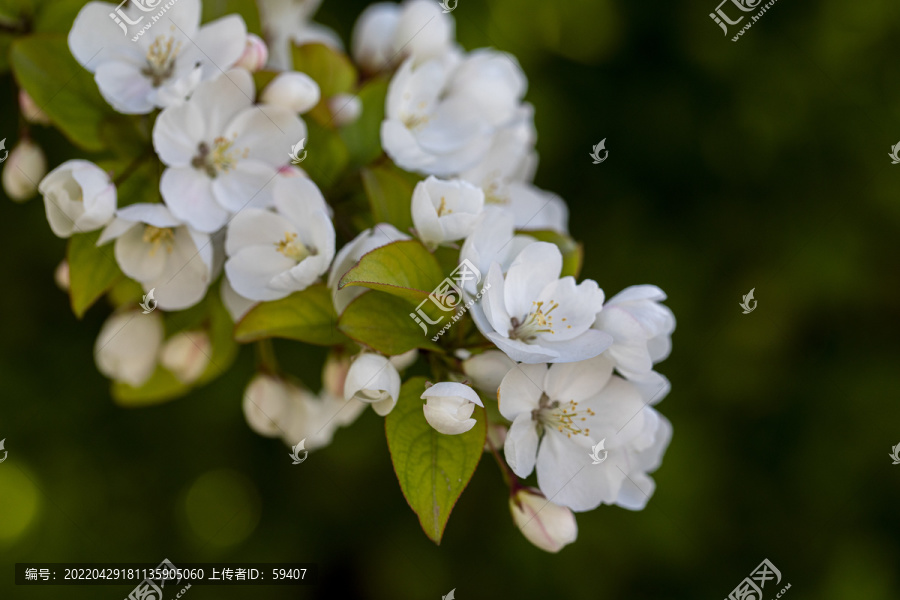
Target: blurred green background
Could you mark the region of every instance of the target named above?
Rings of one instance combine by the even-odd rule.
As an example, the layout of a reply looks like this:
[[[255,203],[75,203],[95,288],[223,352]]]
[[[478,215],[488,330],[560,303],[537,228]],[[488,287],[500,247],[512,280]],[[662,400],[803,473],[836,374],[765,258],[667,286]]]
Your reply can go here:
[[[586,245],[585,277],[595,278],[610,296],[631,284],[655,283],[665,290],[678,320],[672,357],[659,366],[674,388],[658,407],[674,424],[674,438],[656,478],[658,490],[643,513],[608,507],[578,516],[579,540],[554,556],[531,547],[510,521],[505,490],[494,463],[486,457],[452,515],[441,547],[427,540],[400,492],[387,452],[382,420],[370,411],[299,468],[290,465],[287,446],[254,434],[243,421],[240,396],[255,367],[249,347],[225,377],[179,401],[134,411],[115,406],[92,360],[93,342],[108,309],[100,303],[78,322],[52,278],[65,244],[50,233],[39,198],[21,206],[0,198],[0,391],[0,432],[10,456],[0,467],[0,598],[124,598],[131,587],[22,588],[12,585],[13,562],[304,561],[320,564],[321,585],[307,588],[193,587],[189,599],[300,598],[437,599],[455,587],[457,598],[722,599],[766,557],[792,586],[786,598],[895,600],[900,596],[900,470],[887,455],[900,440],[898,373],[900,170],[886,155],[900,137],[899,4],[882,0],[778,2],[735,44],[708,17],[717,0],[657,4],[614,0],[460,2],[455,12],[458,39],[468,49],[490,46],[516,53],[531,83],[527,99],[535,105],[541,163],[536,183],[569,201],[572,233]],[[321,351],[278,343],[281,360],[317,390]],[[315,20],[335,28],[346,40],[364,1],[326,0]],[[7,70],[0,78],[0,134],[11,148],[18,136],[14,86]],[[50,128],[34,128],[53,166],[78,152]],[[595,167],[587,154],[604,137],[610,159]],[[737,304],[754,287],[759,308],[745,316]]]

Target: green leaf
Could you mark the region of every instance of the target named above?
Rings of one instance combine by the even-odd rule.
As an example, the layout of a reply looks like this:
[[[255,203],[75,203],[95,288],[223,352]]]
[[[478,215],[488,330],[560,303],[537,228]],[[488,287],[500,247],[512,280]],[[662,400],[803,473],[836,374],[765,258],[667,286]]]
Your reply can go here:
[[[12,45],[11,58],[13,70],[19,83],[72,143],[81,148],[90,151],[106,150],[107,142],[101,134],[101,125],[108,119],[120,119],[101,96],[91,74],[76,62],[69,51],[65,34],[39,34],[16,40]]]
[[[411,203],[414,187],[422,178],[399,169],[389,161],[382,165],[363,169],[361,173],[364,186],[371,208],[376,223],[385,222],[392,224],[401,231],[408,231],[413,225],[411,213]]]
[[[355,86],[357,79],[357,71],[347,56],[341,52],[321,43],[308,43],[293,46],[293,54],[294,70],[308,74],[319,85],[323,101],[336,94],[343,93],[349,93]]]
[[[352,163],[356,166],[366,165],[377,159],[382,153],[380,131],[385,112],[384,108],[388,82],[386,78],[379,78],[368,82],[361,88],[357,94],[362,104],[362,113],[358,119],[340,129],[340,134],[349,150]]]
[[[563,256],[563,267],[561,277],[572,276],[577,278],[580,273],[583,263],[583,245],[570,237],[555,231],[546,230],[548,231],[524,231],[523,233],[533,237],[540,241],[552,243],[558,246]]]
[[[203,0],[202,5],[202,22],[207,23],[213,20],[232,14],[238,14],[243,18],[247,26],[248,32],[262,36],[262,31],[259,13],[255,2],[249,2],[246,0]]]
[[[123,276],[113,254],[112,244],[97,248],[96,242],[100,235],[99,231],[71,235],[67,248],[67,259],[70,271],[70,301],[73,311],[78,318],[82,317],[87,310]]]
[[[280,300],[262,303],[253,309],[236,325],[234,333],[236,341],[244,343],[275,337],[301,341],[312,344],[328,346],[347,341],[337,328],[337,317],[328,288],[323,284],[317,284]]]
[[[86,3],[82,0],[41,0],[40,6],[35,12],[34,16],[33,31],[37,33],[57,33],[68,34],[77,15]]]
[[[363,294],[351,302],[340,317],[339,327],[348,337],[377,351],[390,356],[401,354],[415,348],[436,350],[440,349],[409,314],[414,310],[410,304],[395,296],[373,291]]]
[[[156,369],[150,379],[141,386],[136,388],[126,383],[114,381],[111,387],[111,395],[116,403],[125,407],[144,407],[163,403],[185,395],[190,391],[191,387],[181,382],[169,371],[160,365],[156,365]]]
[[[345,274],[339,284],[340,289],[346,286],[359,286],[382,291],[402,298],[416,305],[423,301],[446,278],[434,256],[417,240],[405,240],[390,243],[374,250],[363,256],[359,263]]]
[[[446,435],[438,433],[425,420],[420,397],[425,388],[425,378],[419,377],[408,380],[402,387],[398,404],[385,419],[385,431],[393,465],[405,498],[417,516],[426,535],[439,545],[451,511],[470,480],[481,458],[485,441],[485,417],[482,409],[477,409],[474,415],[477,421],[472,430],[460,435]]]

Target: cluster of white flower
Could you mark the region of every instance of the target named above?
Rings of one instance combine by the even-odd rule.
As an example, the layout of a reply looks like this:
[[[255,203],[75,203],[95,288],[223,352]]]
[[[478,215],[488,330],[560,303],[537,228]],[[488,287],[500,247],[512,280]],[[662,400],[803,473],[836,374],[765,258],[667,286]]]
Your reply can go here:
[[[653,366],[668,355],[675,320],[659,287],[634,286],[607,300],[598,283],[564,274],[564,253],[546,235],[568,238],[568,208],[561,198],[532,185],[537,159],[533,107],[523,101],[528,81],[514,57],[490,48],[465,52],[455,41],[455,21],[429,0],[374,4],[363,12],[353,31],[352,58],[363,74],[391,73],[380,131],[381,147],[397,167],[423,176],[408,199],[413,236],[381,222],[338,248],[332,208],[311,177],[289,164],[291,148],[308,134],[300,115],[332,101],[307,74],[291,71],[291,44],[320,42],[341,51],[336,34],[308,21],[320,1],[259,0],[267,43],[248,33],[242,17],[231,15],[200,26],[200,0],[179,0],[152,32],[134,43],[107,24],[111,5],[92,1],[79,13],[68,39],[73,56],[93,74],[102,96],[120,113],[152,115],[152,145],[161,173],[158,202],[121,203],[113,177],[91,162],[73,159],[56,168],[39,183],[51,229],[60,238],[102,229],[97,246],[110,244],[121,272],[154,294],[160,311],[178,311],[198,305],[221,278],[221,298],[236,322],[258,303],[277,301],[325,280],[336,315],[341,315],[366,289],[341,285],[341,279],[369,253],[396,242],[418,239],[428,251],[454,251],[485,277],[463,283],[479,339],[466,344],[444,340],[447,365],[421,395],[424,419],[441,435],[464,435],[490,413],[480,409],[495,396],[502,419],[489,422],[486,449],[498,458],[503,445],[514,520],[531,542],[552,553],[574,540],[578,530],[572,513],[612,503],[636,511],[644,507],[655,486],[648,474],[658,467],[671,437],[671,424],[652,407],[669,392],[669,383]],[[245,418],[256,432],[315,449],[329,444],[338,428],[351,424],[369,403],[380,417],[392,413],[401,395],[401,371],[420,358],[417,350],[387,357],[367,347],[345,345],[329,353],[318,396],[271,368],[263,369],[244,393]],[[161,365],[185,383],[195,381],[209,367],[209,339],[203,331],[181,332],[166,340],[162,317],[125,306],[108,319],[97,341],[96,360],[103,374],[137,388]],[[274,73],[257,102],[253,76],[266,64]],[[609,459],[595,465],[590,450],[604,443]],[[536,470],[537,489],[521,483]],[[117,335],[134,320],[127,336]],[[483,351],[486,339],[497,349]]]

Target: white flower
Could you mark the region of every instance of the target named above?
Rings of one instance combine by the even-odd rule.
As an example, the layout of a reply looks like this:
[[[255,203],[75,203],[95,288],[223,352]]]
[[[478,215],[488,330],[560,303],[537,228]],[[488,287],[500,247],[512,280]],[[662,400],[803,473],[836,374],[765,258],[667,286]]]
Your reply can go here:
[[[204,297],[214,274],[213,268],[214,258],[209,236],[193,230],[174,217],[164,204],[137,203],[120,209],[115,219],[102,233],[97,244],[102,245],[115,238],[114,254],[123,273],[142,284],[145,292],[154,289],[159,308],[166,310],[180,310],[194,305]]]
[[[621,459],[615,461],[628,475],[628,481],[624,482],[614,503],[629,510],[643,510],[655,490],[655,481],[648,475],[659,467],[672,436],[672,426],[665,417],[650,407],[645,407],[643,411],[644,427],[639,437],[622,449]]]
[[[259,303],[243,297],[235,291],[228,281],[227,277],[223,277],[221,281],[220,290],[221,299],[231,317],[233,322],[237,323],[253,308]]]
[[[322,448],[330,444],[337,429],[341,426],[352,422],[365,408],[365,404],[355,400],[346,401],[332,397],[326,394],[319,396],[292,385],[291,397],[286,415],[282,422],[282,440],[292,446],[302,440],[306,440],[304,446],[310,451]]]
[[[478,268],[482,274],[487,273],[493,263],[498,263],[502,273],[506,273],[513,261],[524,248],[537,240],[529,235],[515,235],[514,216],[512,212],[501,207],[489,205],[485,208],[462,247],[459,260],[467,260]],[[477,293],[475,281],[466,281],[466,291],[472,294]]]
[[[508,205],[510,201],[508,186],[514,182],[531,182],[535,174],[538,158],[535,149],[537,134],[533,120],[534,108],[526,102],[518,110],[512,122],[498,131],[494,137],[490,148],[482,160],[474,166],[461,173],[460,177],[484,189],[487,203],[492,204]]]
[[[259,9],[263,30],[269,45],[269,68],[281,71],[291,69],[293,64],[292,51],[293,44],[314,43],[322,43],[337,49],[342,47],[340,39],[334,31],[319,24],[311,22],[311,18],[321,4],[321,0],[258,0],[257,5]]]
[[[417,183],[412,198],[412,218],[420,239],[428,246],[435,249],[440,243],[456,241],[466,237],[473,231],[476,221],[484,206],[484,194],[481,189],[461,180],[444,181],[431,176],[424,181]]]
[[[356,399],[372,405],[374,411],[381,416],[385,416],[392,411],[399,397],[401,382],[398,371],[387,358],[376,354],[363,352],[357,356],[350,368],[344,386],[344,400]]]
[[[256,433],[268,437],[276,437],[283,433],[281,426],[286,421],[291,408],[293,389],[297,389],[280,379],[270,375],[258,374],[251,382],[244,393],[243,406],[244,415],[248,424]]]
[[[561,278],[562,256],[556,245],[536,241],[523,249],[509,268],[505,278],[498,263],[492,265],[485,280],[482,301],[472,306],[472,315],[479,330],[511,358],[524,363],[555,362],[573,362],[594,357],[608,348],[612,341],[610,335],[590,328],[602,306],[604,297],[596,282],[587,279],[577,286],[572,276]]]
[[[651,285],[640,285],[627,288],[610,299],[597,316],[594,328],[612,335],[613,343],[605,353],[615,362],[618,371],[628,379],[644,380],[652,370],[654,364],[666,358],[671,350],[671,335],[675,328],[675,319],[671,309],[660,303],[666,299],[665,293],[658,287]]]
[[[7,196],[14,201],[22,202],[30,198],[37,192],[39,183],[46,174],[47,170],[46,158],[40,146],[26,138],[16,145],[9,154],[8,158],[3,167],[2,176],[2,187]]]
[[[163,328],[162,319],[159,313],[144,315],[136,309],[112,314],[104,323],[95,344],[94,355],[98,370],[104,375],[114,380],[126,383],[134,387],[138,387],[145,383],[154,372],[157,362],[157,357],[163,338]]]
[[[341,314],[352,301],[365,292],[366,288],[351,286],[338,290],[338,285],[342,277],[366,254],[376,249],[392,242],[411,239],[390,224],[382,223],[361,233],[338,252],[327,280],[328,285],[331,290],[336,313]]]
[[[477,50],[461,58],[457,52],[450,52],[417,65],[412,58],[402,64],[389,85],[381,134],[382,144],[387,154],[403,169],[442,176],[447,176],[471,169],[482,161],[492,146],[495,133],[515,121],[527,83],[514,58],[492,50]]]
[[[455,22],[451,16],[442,12],[438,3],[427,0],[411,0],[401,4],[381,2],[369,5],[360,15],[352,32],[352,53],[355,61],[365,72],[372,73],[389,69],[407,57],[412,57],[414,61],[420,62],[440,56],[453,45],[455,34]]]
[[[206,370],[210,362],[210,356],[212,352],[212,347],[209,337],[205,331],[197,330],[198,331],[179,332],[166,341],[162,348],[160,355],[160,364],[174,374],[182,383],[190,384],[196,381]]]
[[[489,350],[480,354],[472,356],[463,361],[462,366],[464,374],[472,381],[474,387],[495,396],[503,377],[517,364],[503,352],[496,350]]]
[[[225,225],[229,216],[249,206],[262,207],[271,205],[271,183],[275,178],[279,168],[287,163],[291,146],[307,135],[305,125],[295,114],[281,107],[252,104],[254,88],[252,77],[244,69],[235,69],[214,80],[202,83],[190,99],[182,104],[165,109],[159,116],[153,129],[153,144],[160,158],[168,167],[162,174],[160,185],[162,197],[174,215],[199,231],[211,233]]]
[[[264,41],[258,35],[248,33],[244,52],[234,66],[237,68],[243,68],[252,73],[262,70],[265,66],[268,60],[268,49]]]
[[[651,489],[628,490],[628,477],[641,475],[657,466],[668,439],[660,417],[652,408],[644,407],[638,390],[625,380],[612,374],[613,363],[603,356],[576,363],[545,365],[519,365],[508,373],[502,382],[498,393],[499,409],[502,415],[513,422],[504,446],[507,463],[520,478],[528,477],[536,467],[538,484],[542,492],[556,503],[576,511],[590,510],[600,505],[619,503],[627,507],[635,506],[635,493],[651,494]],[[602,441],[608,453],[606,461],[595,465],[590,456],[591,448]]]
[[[345,126],[354,122],[361,116],[363,109],[363,105],[361,100],[358,96],[351,94],[337,94],[328,99],[327,105],[332,115],[333,123],[338,127]]]
[[[69,160],[51,171],[40,183],[38,188],[44,199],[47,218],[51,229],[56,236],[67,239],[74,233],[82,233],[98,229],[106,225],[114,216],[117,200],[116,190],[107,173],[91,162],[82,160]]]
[[[514,523],[531,543],[542,550],[552,553],[557,553],[565,546],[576,540],[578,531],[576,520],[572,511],[567,508],[548,501],[540,491],[530,488],[520,488],[515,494],[510,497],[510,507]]]
[[[519,230],[550,230],[565,234],[568,233],[568,208],[564,200],[554,193],[542,190],[528,183],[520,182],[513,182],[508,185],[507,190],[509,200],[508,207],[513,212],[515,219],[515,227]]]
[[[252,300],[264,301],[284,298],[293,292],[305,289],[327,271],[335,252],[335,231],[327,212],[325,200],[312,180],[302,177],[277,179],[274,192],[276,212],[261,209],[249,208],[237,214],[227,228],[226,251],[229,257],[225,269],[230,284],[239,295]]]
[[[290,71],[281,73],[274,78],[264,89],[261,95],[261,102],[275,106],[279,106],[293,113],[306,113],[317,105],[322,97],[318,84],[308,74]]]
[[[440,433],[448,435],[456,435],[464,433],[472,429],[477,422],[472,416],[476,405],[483,407],[483,403],[472,388],[464,384],[451,382],[440,382],[426,389],[420,398],[427,400],[423,408],[426,420],[432,427]]]
[[[122,8],[129,21],[140,21],[129,28],[117,13],[118,5],[104,2],[89,2],[79,13],[68,36],[69,47],[76,60],[94,75],[101,94],[117,111],[127,114],[142,114],[180,102],[191,93],[199,82],[213,78],[234,65],[244,52],[247,34],[246,25],[239,15],[229,15],[200,27],[201,0],[177,0],[155,24],[152,20],[158,13],[139,10],[135,1]]]

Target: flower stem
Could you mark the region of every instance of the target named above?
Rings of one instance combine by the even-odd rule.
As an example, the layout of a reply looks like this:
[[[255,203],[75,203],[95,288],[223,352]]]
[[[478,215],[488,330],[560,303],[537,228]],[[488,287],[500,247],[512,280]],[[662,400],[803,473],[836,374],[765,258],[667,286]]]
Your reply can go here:
[[[256,344],[258,369],[263,372],[269,374],[277,374],[279,370],[278,364],[273,345],[271,339],[265,339],[257,342]]]
[[[493,456],[499,467],[505,483],[510,489],[510,493],[513,494],[522,487],[517,476],[512,471],[503,459],[501,458],[497,449],[494,445],[489,434],[486,437],[486,442]],[[484,412],[487,428],[491,427],[486,409]]]

